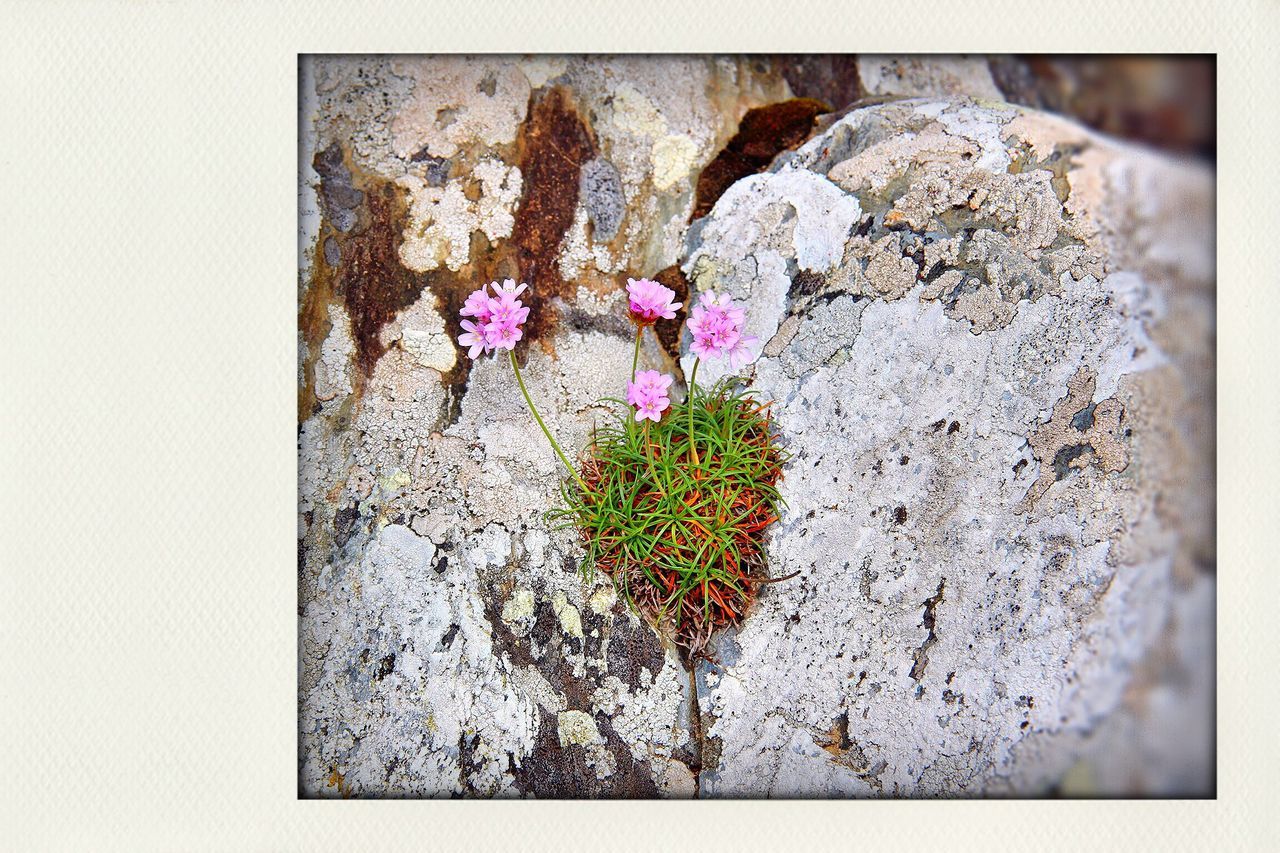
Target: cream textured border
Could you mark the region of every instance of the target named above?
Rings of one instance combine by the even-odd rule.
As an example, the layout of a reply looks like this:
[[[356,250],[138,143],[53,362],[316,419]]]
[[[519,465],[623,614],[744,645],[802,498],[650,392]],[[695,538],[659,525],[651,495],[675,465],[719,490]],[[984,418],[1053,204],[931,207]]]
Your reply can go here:
[[[1278,297],[1275,251],[1280,193],[1277,166],[1280,3],[1269,0],[1215,4],[1188,0],[857,3],[678,2],[227,3],[129,2],[5,2],[0,105],[3,396],[0,425],[4,541],[0,550],[0,728],[3,733],[0,846],[21,850],[346,849],[794,849],[909,846],[914,849],[1251,849],[1274,837],[1277,679],[1275,547]],[[858,802],[598,803],[312,802],[296,800],[295,137],[297,54],[308,52],[797,52],[1197,51],[1219,53],[1220,443],[1219,798],[1201,802]]]

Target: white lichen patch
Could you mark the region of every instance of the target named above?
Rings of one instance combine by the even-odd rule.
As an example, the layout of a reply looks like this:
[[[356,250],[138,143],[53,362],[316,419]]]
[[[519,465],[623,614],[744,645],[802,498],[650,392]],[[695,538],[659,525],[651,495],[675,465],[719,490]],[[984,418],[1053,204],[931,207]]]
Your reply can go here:
[[[379,335],[380,344],[387,348],[397,345],[407,353],[417,365],[445,373],[451,370],[456,364],[456,349],[447,332],[443,319],[434,306],[435,296],[428,290],[411,306],[400,313],[393,321],[382,328]]]
[[[655,187],[660,190],[665,190],[680,182],[684,182],[688,178],[699,153],[699,147],[695,141],[686,136],[678,134],[668,134],[655,141],[652,148],[653,178]]]
[[[611,584],[602,586],[592,594],[589,600],[589,605],[592,611],[598,615],[602,616],[606,614],[610,611],[617,600],[617,594]]]
[[[691,251],[682,268],[699,292],[722,291],[737,299],[751,300],[744,333],[757,339],[751,354],[758,355],[777,331],[784,312],[793,269],[826,272],[841,262],[850,233],[862,214],[858,199],[823,177],[808,171],[787,169],[780,172],[756,175],[738,181],[718,200],[702,232],[699,245]],[[699,369],[707,382],[714,382],[729,371],[726,361],[709,361]],[[693,356],[686,354],[681,363],[687,376],[693,369]]]
[[[395,153],[406,159],[423,150],[435,157],[451,158],[463,148],[475,143],[490,148],[513,142],[519,127],[526,117],[530,91],[530,82],[517,63],[499,58],[460,57],[441,57],[396,58],[394,66],[396,72],[415,81],[412,98],[402,107],[390,124]]]
[[[314,270],[313,264],[314,248],[320,232],[322,218],[317,188],[321,180],[313,165],[317,141],[317,122],[320,116],[315,84],[314,57],[299,56],[299,169],[297,189],[298,204],[297,259],[300,285],[311,280]],[[305,357],[299,360],[300,366]]]
[[[533,619],[535,599],[533,592],[525,587],[516,590],[512,596],[503,606],[501,613],[501,619],[515,630],[527,633],[528,629],[528,623]]]
[[[604,747],[605,741],[594,720],[590,715],[578,710],[566,710],[558,713],[557,718],[559,740],[561,747],[580,746],[584,748],[587,767],[594,770],[597,779],[606,779],[616,771],[617,765],[616,757]]]
[[[442,322],[438,329],[404,329],[400,344],[419,365],[432,368],[442,373],[450,371],[456,365],[456,350],[448,337],[444,335],[444,328]]]
[[[329,589],[308,605],[303,661],[308,713],[303,718],[301,735],[305,754],[302,783],[305,789],[320,792],[332,767],[342,773],[352,793],[401,792],[461,793],[465,788],[496,796],[513,791],[509,762],[521,763],[532,747],[537,728],[537,707],[520,692],[503,689],[511,670],[495,653],[482,603],[476,596],[476,571],[484,565],[483,549],[452,561],[446,576],[436,575],[437,553],[433,544],[400,524],[383,526],[359,559],[335,567]],[[471,763],[463,769],[456,760],[458,745],[464,738],[475,743]],[[322,731],[321,719],[335,728],[327,737]]]
[[[632,85],[624,82],[617,86],[612,95],[612,122],[618,129],[635,135],[651,137],[655,140],[665,136],[668,126],[667,121],[654,103]]]
[[[557,714],[566,710],[567,702],[564,696],[560,695],[537,669],[529,666],[515,668],[512,673],[512,681],[519,690],[536,701],[539,707],[550,713]]]
[[[608,676],[592,696],[593,706],[609,715],[612,725],[622,739],[629,744],[634,759],[660,763],[689,742],[688,728],[673,724],[678,718],[681,703],[685,700],[688,676],[674,651],[666,653],[660,672],[650,674],[647,668],[642,669],[641,684],[646,688],[632,692],[616,676]]]
[[[746,246],[767,245],[794,258],[799,268],[823,273],[841,260],[850,231],[862,213],[857,197],[844,191],[825,177],[806,170],[785,169],[780,172],[749,176],[733,184],[717,202],[702,236],[702,244],[715,244],[732,233],[734,242]],[[791,232],[778,239],[771,239],[771,232],[760,226],[776,221]],[[685,265],[690,266],[702,254],[694,251]]]
[[[1001,136],[1003,126],[1015,113],[1015,107],[990,105],[981,107],[976,105],[947,110],[937,117],[949,134],[973,141],[981,152],[974,166],[996,173],[1004,172],[1010,164],[1010,158]]]
[[[394,60],[384,57],[317,56],[303,59],[311,73],[303,76],[303,85],[312,84],[314,95],[304,89],[302,96],[305,105],[314,104],[316,138],[313,150],[321,150],[330,142],[341,140],[349,149],[355,164],[387,179],[403,173],[405,167],[392,142],[391,125],[403,104],[409,100],[415,84],[412,77],[398,72]]]
[[[561,276],[567,281],[577,281],[585,269],[592,268],[601,273],[612,274],[625,270],[624,255],[616,252],[606,243],[593,241],[588,235],[589,217],[585,200],[581,200],[575,211],[574,219],[564,237],[558,263]]]
[[[539,55],[522,57],[517,64],[532,89],[540,88],[554,78],[558,77],[566,72],[568,68],[568,62],[566,58],[558,56],[543,56]]]
[[[580,640],[584,638],[583,629],[579,610],[573,605],[568,603],[565,593],[558,591],[552,596],[552,603],[555,614],[565,634]]]
[[[321,401],[327,401],[339,396],[350,394],[352,390],[350,375],[351,362],[355,349],[348,316],[341,306],[329,305],[328,312],[331,328],[322,345],[320,356],[315,365],[315,397]]]
[[[491,243],[511,235],[514,224],[514,211],[521,195],[522,179],[519,169],[494,158],[480,160],[468,177],[453,179],[442,187],[434,187],[425,179],[414,174],[405,174],[396,183],[408,191],[410,203],[409,216],[399,254],[402,262],[417,273],[429,271],[443,264],[456,272],[470,260],[471,234],[480,230]],[[477,197],[474,201],[467,194],[467,186],[476,187]]]
[[[559,713],[557,717],[559,742],[561,746],[578,745],[585,746],[593,744],[604,744],[604,739],[591,715],[579,710],[566,710]]]

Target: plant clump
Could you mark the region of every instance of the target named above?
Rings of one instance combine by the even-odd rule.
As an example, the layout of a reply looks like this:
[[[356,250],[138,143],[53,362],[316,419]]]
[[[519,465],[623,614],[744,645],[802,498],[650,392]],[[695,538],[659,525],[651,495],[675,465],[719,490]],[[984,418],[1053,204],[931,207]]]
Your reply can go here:
[[[636,327],[635,349],[625,399],[608,398],[618,411],[616,422],[597,428],[576,469],[545,425],[525,387],[514,351],[529,311],[518,298],[528,285],[496,281],[472,293],[462,311],[464,333],[459,340],[471,357],[505,348],[519,387],[539,426],[573,478],[560,485],[564,507],[549,511],[548,520],[577,529],[587,555],[581,566],[587,578],[597,568],[610,575],[623,598],[654,627],[692,655],[701,654],[716,629],[737,624],[747,615],[761,585],[787,578],[769,579],[763,548],[764,531],[777,519],[784,503],[777,488],[786,454],[778,446],[766,403],[759,403],[738,377],[728,377],[707,390],[696,385],[697,368],[705,358],[725,358],[735,370],[751,360],[756,339],[743,333],[746,312],[733,305],[727,294],[704,293],[687,321],[696,358],[684,399],[673,404],[669,395],[674,378],[653,370],[638,371],[641,336],[660,318],[672,319],[680,306],[671,290],[648,279],[628,280],[629,315]]]
[[[580,469],[587,490],[563,489],[566,507],[551,514],[577,527],[587,555],[583,568],[606,571],[622,594],[645,618],[692,653],[699,653],[717,628],[738,623],[748,612],[760,584],[768,582],[763,546],[764,530],[777,519],[781,502],[777,487],[784,457],[773,439],[767,404],[759,404],[731,378],[706,391],[697,389],[658,423],[640,430],[629,417],[597,430]],[[690,417],[693,423],[693,444],[686,429]]]

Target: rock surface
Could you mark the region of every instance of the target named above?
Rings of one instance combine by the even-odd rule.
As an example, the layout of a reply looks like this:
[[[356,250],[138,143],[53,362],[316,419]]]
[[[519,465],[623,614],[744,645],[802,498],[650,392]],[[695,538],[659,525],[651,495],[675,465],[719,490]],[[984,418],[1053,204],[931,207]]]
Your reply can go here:
[[[799,95],[795,64],[712,58],[315,59],[304,62],[300,193],[299,462],[299,789],[306,796],[874,796],[1212,793],[1213,611],[1213,174],[1102,138],[1066,120],[993,101],[972,64],[907,69],[942,89],[849,112],[762,172],[733,182],[692,226],[697,177],[734,138],[745,113]],[[508,276],[533,283],[533,315],[520,350],[527,386],[563,445],[579,448],[631,365],[629,330],[620,313],[626,276],[660,275],[679,290],[725,289],[746,303],[760,358],[748,369],[794,455],[782,485],[789,507],[768,542],[772,573],[801,575],[767,589],[740,631],[692,671],[619,602],[607,578],[580,580],[575,538],[543,521],[564,471],[527,413],[505,360],[468,358],[452,344],[460,302],[478,283]],[[651,366],[679,370],[680,336],[671,323],[642,354]],[[891,61],[859,58],[886,85]]]
[[[793,457],[782,488],[790,509],[775,529],[768,552],[774,573],[802,572],[797,581],[771,589],[718,665],[705,667],[704,728],[720,759],[703,770],[703,794],[733,796],[1028,794],[1047,790],[1083,761],[1103,792],[1206,793],[1211,783],[1212,562],[1211,463],[1212,177],[1088,135],[1068,122],[1001,105],[952,98],[907,100],[854,111],[762,175],[736,183],[692,233],[684,269],[697,289],[726,290],[752,306],[762,356],[754,366],[754,385],[770,400]]]

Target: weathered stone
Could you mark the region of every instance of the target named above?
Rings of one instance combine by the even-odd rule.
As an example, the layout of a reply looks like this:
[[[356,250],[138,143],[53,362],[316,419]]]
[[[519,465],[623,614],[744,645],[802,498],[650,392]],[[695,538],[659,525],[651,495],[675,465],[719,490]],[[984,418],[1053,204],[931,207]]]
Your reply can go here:
[[[700,791],[710,796],[959,795],[1045,792],[1079,762],[1088,762],[1097,793],[1212,791],[1212,567],[1195,566],[1212,548],[1212,518],[1192,515],[1212,489],[1211,419],[1212,175],[1095,137],[1069,122],[1011,107],[946,98],[907,100],[854,111],[762,175],[735,184],[691,238],[685,268],[696,287],[726,290],[749,304],[757,328],[778,330],[750,371],[793,455],[781,487],[789,508],[769,541],[771,571],[800,577],[768,590],[735,639],[735,661],[708,674],[706,737],[719,741],[719,760],[703,771]],[[846,195],[857,214],[834,227],[831,195]],[[793,191],[799,179],[831,188],[804,196]],[[829,228],[805,232],[803,222],[821,215]],[[1175,317],[1205,318],[1185,328]],[[1177,253],[1176,266],[1154,261]]]
[[[1185,154],[1193,153],[1212,156],[1216,153],[1215,88],[1215,59],[1208,55],[1178,55],[1159,57],[1145,55],[1093,56],[1000,55],[988,58],[992,78],[1006,100],[1069,116],[1101,132]]]
[[[689,225],[698,173],[729,144],[746,112],[798,93],[761,59],[453,57],[429,60],[335,58],[305,62],[299,427],[300,791],[311,796],[580,796],[1036,794],[1053,788],[1111,793],[1204,793],[1211,777],[1212,564],[1212,177],[1030,110],[948,96],[862,107],[723,193],[707,217]],[[772,574],[802,573],[763,592],[755,611],[694,673],[619,601],[607,578],[580,579],[577,537],[546,523],[564,469],[529,416],[504,359],[469,359],[453,343],[461,299],[479,283],[532,272],[539,276],[538,319],[518,349],[530,395],[565,448],[581,448],[632,364],[622,290],[626,276],[660,276],[687,302],[711,286],[744,300],[761,357],[751,369],[793,456],[782,483],[789,506],[768,543]],[[680,329],[661,324],[641,354],[648,364],[674,370]]]
[[[541,513],[557,504],[561,465],[531,419],[506,361],[485,357],[473,363],[455,344],[458,310],[470,289],[498,277],[534,279],[533,313],[519,351],[527,385],[552,431],[567,448],[582,448],[593,423],[607,415],[596,401],[620,394],[633,354],[622,292],[626,277],[673,273],[692,206],[696,173],[732,138],[746,110],[791,97],[781,76],[746,59],[653,58],[333,58],[303,62],[304,162],[300,240],[309,245],[302,258],[299,451],[300,791],[314,796],[689,796],[697,779],[674,755],[691,754],[689,679],[677,655],[619,602],[607,577],[584,583],[576,570],[582,554],[571,532],[550,530]],[[669,358],[649,337],[644,357],[662,363]],[[679,331],[663,325],[671,346]]]
[[[944,56],[930,55],[908,56],[860,55],[857,59],[858,76],[865,93],[874,96],[945,96],[966,95],[985,98],[1002,99],[993,79],[985,57]]]

